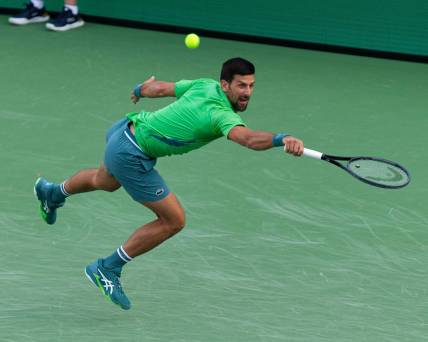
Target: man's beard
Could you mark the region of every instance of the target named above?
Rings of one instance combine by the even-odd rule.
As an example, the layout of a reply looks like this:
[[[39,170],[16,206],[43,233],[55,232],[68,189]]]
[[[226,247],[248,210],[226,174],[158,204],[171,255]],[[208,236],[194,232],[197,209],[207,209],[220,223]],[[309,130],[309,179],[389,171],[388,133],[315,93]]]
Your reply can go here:
[[[235,102],[232,105],[233,108],[235,112],[241,112],[245,111],[247,107],[249,102],[249,98],[245,98],[243,99],[239,99]],[[239,104],[240,100],[246,101],[247,102],[243,105]]]

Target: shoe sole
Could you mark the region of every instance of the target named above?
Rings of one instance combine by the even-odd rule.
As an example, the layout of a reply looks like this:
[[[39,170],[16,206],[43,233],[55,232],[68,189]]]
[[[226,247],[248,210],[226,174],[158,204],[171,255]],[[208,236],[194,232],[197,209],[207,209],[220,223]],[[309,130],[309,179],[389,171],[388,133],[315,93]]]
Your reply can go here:
[[[98,289],[98,285],[94,282],[89,274],[88,275],[87,268],[85,268],[84,271],[86,276],[92,284],[96,286]]]
[[[63,32],[66,31],[83,26],[86,23],[83,21],[79,21],[72,24],[64,26],[58,27],[50,23],[47,23],[46,26],[47,29],[59,32]]]
[[[34,195],[36,199],[36,200],[40,202],[40,205],[42,205],[41,201],[38,196],[36,188],[39,182],[41,181],[42,177],[39,177],[36,181],[33,190]],[[39,212],[42,219],[46,222],[43,211],[42,210],[40,206],[39,208]]]
[[[36,199],[39,200],[37,193],[36,188],[42,177],[40,177],[36,180],[33,190],[33,192]]]
[[[9,23],[15,25],[24,25],[36,23],[42,23],[47,21],[51,18],[48,16],[44,17],[38,17],[30,19],[22,18],[9,18]]]

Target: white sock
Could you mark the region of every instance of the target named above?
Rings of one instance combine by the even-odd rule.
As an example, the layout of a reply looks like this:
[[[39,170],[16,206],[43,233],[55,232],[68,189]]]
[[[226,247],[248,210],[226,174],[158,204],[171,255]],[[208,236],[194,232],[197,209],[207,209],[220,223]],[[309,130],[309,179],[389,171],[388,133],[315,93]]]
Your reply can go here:
[[[65,4],[65,8],[67,8],[71,10],[73,14],[73,15],[77,15],[79,11],[78,10],[78,6],[76,5],[71,5]]]
[[[31,0],[31,2],[35,8],[40,9],[42,9],[44,7],[44,3],[43,0]]]

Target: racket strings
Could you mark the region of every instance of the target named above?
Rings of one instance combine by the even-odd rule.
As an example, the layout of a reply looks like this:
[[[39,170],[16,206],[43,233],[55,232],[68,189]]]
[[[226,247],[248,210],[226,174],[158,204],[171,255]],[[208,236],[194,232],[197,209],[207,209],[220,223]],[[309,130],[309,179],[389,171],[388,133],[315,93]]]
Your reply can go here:
[[[409,183],[410,179],[408,172],[398,164],[385,160],[373,158],[356,158],[349,161],[347,167],[350,172],[359,178],[368,182],[374,184],[386,187],[395,188],[403,187]]]

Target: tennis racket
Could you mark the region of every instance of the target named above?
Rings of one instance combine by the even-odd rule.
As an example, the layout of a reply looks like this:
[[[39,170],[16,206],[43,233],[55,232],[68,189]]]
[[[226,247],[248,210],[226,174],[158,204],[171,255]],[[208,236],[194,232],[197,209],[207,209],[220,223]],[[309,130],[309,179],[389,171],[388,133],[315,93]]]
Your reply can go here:
[[[313,150],[305,148],[303,154],[304,155],[309,157],[326,161],[344,170],[357,179],[363,182],[373,186],[390,189],[398,189],[404,187],[410,183],[410,174],[405,168],[396,162],[380,158],[359,156],[357,157],[352,157],[334,156]],[[284,150],[286,149],[284,145]]]

